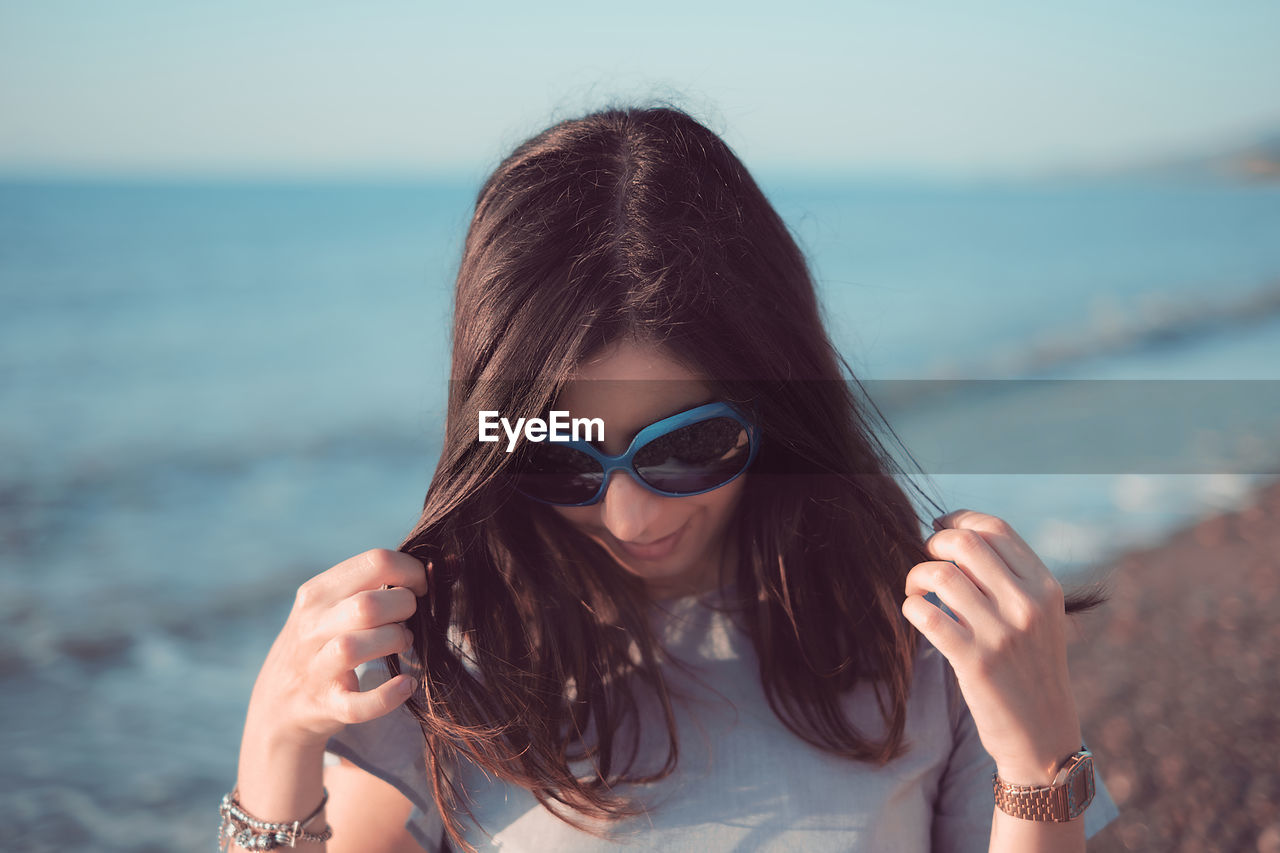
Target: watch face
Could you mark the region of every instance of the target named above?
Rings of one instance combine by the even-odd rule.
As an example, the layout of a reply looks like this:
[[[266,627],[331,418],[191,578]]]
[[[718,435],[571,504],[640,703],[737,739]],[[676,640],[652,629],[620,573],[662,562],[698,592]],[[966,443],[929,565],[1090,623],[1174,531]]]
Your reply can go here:
[[[1066,787],[1067,791],[1068,819],[1073,819],[1079,816],[1091,802],[1095,793],[1095,782],[1091,757],[1082,760],[1074,767],[1067,780]]]

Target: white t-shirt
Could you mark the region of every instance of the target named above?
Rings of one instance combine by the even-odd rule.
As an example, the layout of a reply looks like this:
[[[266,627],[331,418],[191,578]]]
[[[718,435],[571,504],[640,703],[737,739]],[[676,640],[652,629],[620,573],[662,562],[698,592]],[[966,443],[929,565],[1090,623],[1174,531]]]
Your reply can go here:
[[[923,637],[916,659],[905,732],[909,750],[882,768],[838,757],[802,741],[779,720],[766,701],[750,641],[731,616],[706,604],[722,601],[717,594],[681,598],[655,606],[653,619],[668,650],[694,668],[695,679],[676,666],[664,664],[678,725],[679,759],[675,773],[652,785],[624,789],[643,796],[648,814],[610,825],[611,841],[575,829],[543,808],[527,790],[491,779],[472,766],[461,773],[482,832],[463,814],[464,837],[480,851],[567,851],[571,853],[646,851],[713,853],[720,851],[934,851],[938,853],[984,853],[988,850],[993,804],[991,785],[994,762],[983,748],[964,698],[945,675],[950,664]],[[426,852],[446,851],[443,823],[432,798],[422,753],[423,739],[416,721],[402,707],[384,717],[348,727],[329,741],[328,751],[391,783],[414,804],[407,828]],[[641,741],[657,761],[638,765],[649,769],[666,758],[666,729],[646,691],[640,691]],[[871,685],[861,684],[845,698],[862,733],[879,735],[884,729]],[[1091,836],[1119,814],[1096,767],[1096,794],[1084,817],[1086,837]],[[388,676],[380,661],[360,668],[362,689],[379,683]]]

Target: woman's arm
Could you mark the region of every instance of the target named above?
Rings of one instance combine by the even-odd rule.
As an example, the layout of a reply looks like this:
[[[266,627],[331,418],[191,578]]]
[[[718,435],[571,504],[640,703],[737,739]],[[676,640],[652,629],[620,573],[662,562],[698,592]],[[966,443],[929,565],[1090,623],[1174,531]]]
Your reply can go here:
[[[1076,819],[1064,822],[1052,822],[1025,820],[1008,814],[996,806],[993,810],[993,817],[989,853],[1007,853],[1011,851],[1024,851],[1028,853],[1079,853],[1087,848],[1083,815]],[[1030,764],[1013,769],[1006,767],[997,771],[1002,779],[1021,785],[1048,786],[1054,781],[1055,773],[1047,770],[1036,771]],[[1061,738],[1063,758],[1080,748],[1078,724],[1073,733]]]
[[[926,543],[927,551],[938,560],[916,564],[907,575],[903,614],[951,663],[983,746],[995,761],[1000,778],[1015,785],[1050,785],[1060,762],[1079,749],[1082,739],[1067,666],[1066,639],[1067,618],[1062,587],[1022,538],[1002,518],[960,509],[934,521],[936,532]],[[1029,851],[1076,853],[1086,850],[1083,817],[1063,823],[1023,820],[993,807],[990,853]],[[923,597],[935,592],[955,615],[955,620]]]
[[[311,813],[323,797],[323,744],[309,746],[289,743],[273,736],[272,732],[247,725],[242,739],[238,770],[239,803],[248,813],[261,820],[269,822],[291,822]],[[326,847],[326,843],[300,842],[294,848],[301,853],[333,853],[340,848],[336,845]],[[324,827],[327,819],[326,808],[305,829],[316,834]],[[228,849],[235,852],[246,849],[230,842]]]
[[[344,759],[340,764],[326,766],[324,772],[325,785],[330,795],[328,811],[334,834],[326,853],[348,853],[353,850],[362,853],[425,853],[405,826],[412,808],[410,801],[391,784],[360,769]],[[370,832],[369,827],[377,827],[377,833]]]
[[[301,585],[292,611],[266,658],[251,695],[241,746],[237,777],[238,805],[257,821],[285,824],[310,816],[322,800],[328,780],[355,790],[337,791],[330,787],[327,807],[303,828],[309,834],[320,834],[329,820],[341,820],[329,842],[299,842],[294,849],[306,853],[332,853],[397,849],[404,836],[404,814],[388,825],[383,814],[401,808],[362,779],[363,770],[325,774],[323,758],[328,739],[346,726],[384,716],[404,704],[415,682],[405,674],[367,691],[360,691],[355,669],[363,663],[411,648],[411,635],[399,622],[415,613],[418,597],[426,594],[426,573],[421,562],[404,553],[374,548],[345,561]],[[375,810],[365,810],[364,796],[381,805]]]
[[[290,816],[309,814],[326,790],[330,796],[326,807],[313,823],[312,832],[328,823],[334,834],[327,843],[299,843],[295,849],[301,853],[425,853],[405,827],[412,805],[395,787],[345,761],[321,768],[323,755],[306,750],[255,749],[246,742],[241,755],[240,778],[267,780],[265,785],[242,786],[241,801],[249,812],[271,822],[290,820]],[[244,849],[232,844],[229,849],[238,851]]]

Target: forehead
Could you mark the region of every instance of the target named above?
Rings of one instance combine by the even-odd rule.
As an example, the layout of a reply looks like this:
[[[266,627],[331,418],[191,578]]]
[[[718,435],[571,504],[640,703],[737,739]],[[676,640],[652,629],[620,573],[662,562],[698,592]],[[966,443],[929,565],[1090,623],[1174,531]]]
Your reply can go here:
[[[556,406],[580,417],[599,417],[605,420],[607,436],[619,429],[628,432],[668,416],[709,401],[713,388],[699,373],[687,367],[657,345],[630,341],[615,344],[579,365],[557,397]]]

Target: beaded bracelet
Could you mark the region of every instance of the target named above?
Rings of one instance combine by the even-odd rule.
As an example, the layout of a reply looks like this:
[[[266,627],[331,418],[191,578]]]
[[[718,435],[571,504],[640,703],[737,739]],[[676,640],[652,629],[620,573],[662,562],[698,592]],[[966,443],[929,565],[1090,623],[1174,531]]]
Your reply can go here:
[[[327,826],[317,834],[305,832],[304,827],[317,817],[327,804],[328,794],[326,788],[318,806],[306,818],[288,823],[273,823],[260,820],[249,814],[238,801],[238,785],[232,792],[224,795],[220,806],[219,851],[225,851],[228,841],[233,841],[238,846],[247,850],[270,850],[285,846],[294,848],[298,842],[322,843],[332,837],[332,828]]]

